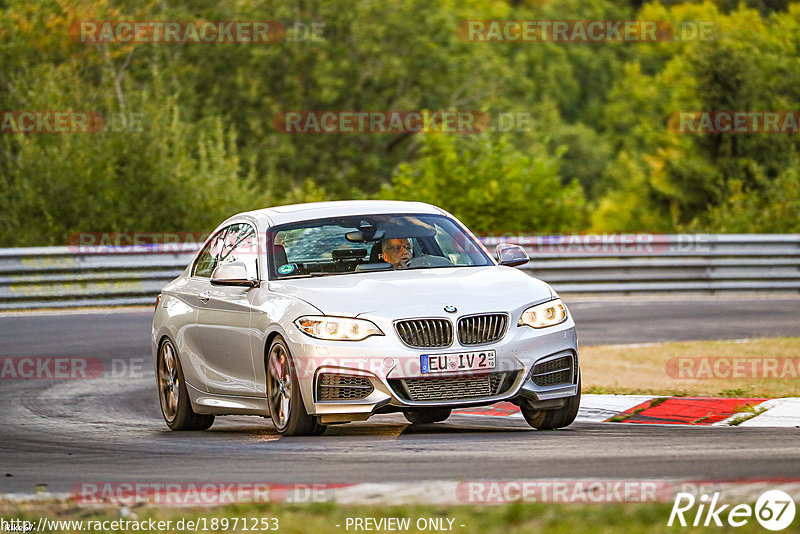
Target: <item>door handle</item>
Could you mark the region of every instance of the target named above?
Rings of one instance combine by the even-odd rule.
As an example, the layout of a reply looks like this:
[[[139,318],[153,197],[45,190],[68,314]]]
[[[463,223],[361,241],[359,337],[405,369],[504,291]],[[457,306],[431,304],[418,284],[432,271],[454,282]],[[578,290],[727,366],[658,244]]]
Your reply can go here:
[[[210,292],[208,291],[204,291],[198,295],[199,300],[204,304],[207,303],[210,298]]]

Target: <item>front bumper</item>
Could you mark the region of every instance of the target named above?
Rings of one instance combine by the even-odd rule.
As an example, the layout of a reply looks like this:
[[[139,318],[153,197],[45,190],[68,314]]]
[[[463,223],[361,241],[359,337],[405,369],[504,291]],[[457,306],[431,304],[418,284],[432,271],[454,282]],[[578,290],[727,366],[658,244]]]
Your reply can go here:
[[[540,330],[512,325],[502,341],[479,347],[461,346],[457,342],[445,349],[414,349],[392,342],[391,336],[372,337],[360,342],[347,343],[312,340],[298,332],[290,335],[293,355],[297,362],[303,397],[308,413],[318,415],[323,423],[332,423],[365,420],[377,412],[421,409],[433,407],[463,407],[487,405],[506,400],[525,402],[544,408],[560,406],[561,400],[578,394],[579,371],[577,338],[572,318],[563,324]],[[477,350],[495,350],[497,367],[489,374],[502,375],[489,377],[486,371],[479,371],[434,375],[420,373],[420,354],[471,352]],[[322,374],[362,377],[361,383],[368,382],[372,389],[365,398],[338,400],[320,400],[319,380]],[[553,373],[548,362],[562,363],[567,356],[573,363],[569,379],[552,384],[541,376],[531,377],[533,370]],[[483,394],[473,388],[470,396],[458,397],[454,377],[476,385],[490,378],[497,387],[489,386],[491,393]],[[423,399],[409,392],[408,384],[414,383],[417,392],[425,391],[425,380],[439,380],[433,388],[451,398]]]

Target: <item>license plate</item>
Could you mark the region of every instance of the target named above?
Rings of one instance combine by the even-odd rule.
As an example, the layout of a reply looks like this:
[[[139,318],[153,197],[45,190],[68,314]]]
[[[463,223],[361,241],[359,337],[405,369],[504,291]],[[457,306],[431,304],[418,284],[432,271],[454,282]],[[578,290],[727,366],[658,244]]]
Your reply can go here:
[[[452,353],[421,355],[421,373],[429,373],[452,372],[471,370],[487,370],[495,368],[496,354],[494,350],[488,350],[486,351],[481,351],[458,353]]]

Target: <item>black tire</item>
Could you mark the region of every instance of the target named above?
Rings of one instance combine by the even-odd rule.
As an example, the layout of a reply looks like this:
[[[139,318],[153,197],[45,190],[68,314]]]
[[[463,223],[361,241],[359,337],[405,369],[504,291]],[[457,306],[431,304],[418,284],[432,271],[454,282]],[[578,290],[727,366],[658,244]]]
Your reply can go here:
[[[156,378],[162,415],[169,428],[174,431],[188,431],[205,430],[211,427],[215,419],[214,415],[197,414],[193,411],[189,397],[178,353],[170,339],[165,339],[159,347],[156,374]]]
[[[430,424],[446,420],[451,414],[451,408],[433,408],[423,411],[405,411],[404,414],[405,418],[412,424]]]
[[[552,430],[569,426],[575,419],[579,410],[581,395],[579,379],[578,386],[578,394],[574,396],[567,398],[565,405],[561,408],[553,410],[534,410],[524,405],[521,406],[521,411],[525,419],[531,427],[541,430]]]
[[[318,435],[322,435],[327,429],[327,425],[319,423],[317,418],[314,419],[317,419],[316,424],[314,429],[311,433],[310,435],[316,436]]]
[[[271,344],[266,357],[266,390],[271,419],[277,431],[283,436],[305,436],[322,434],[327,426],[318,423],[317,417],[310,415],[306,412],[296,372],[288,346],[282,337],[277,336]]]

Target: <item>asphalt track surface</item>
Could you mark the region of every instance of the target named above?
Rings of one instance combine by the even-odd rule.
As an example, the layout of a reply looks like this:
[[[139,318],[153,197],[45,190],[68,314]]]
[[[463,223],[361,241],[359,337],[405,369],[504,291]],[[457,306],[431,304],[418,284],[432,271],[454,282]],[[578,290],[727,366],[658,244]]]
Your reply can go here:
[[[79,482],[203,482],[342,483],[441,480],[505,480],[578,478],[731,480],[800,477],[800,428],[773,428],[689,427],[580,423],[555,432],[534,432],[523,420],[457,415],[440,424],[411,427],[400,414],[376,416],[368,422],[330,427],[324,436],[312,438],[280,438],[267,419],[252,417],[220,417],[209,432],[171,433],[160,418],[148,338],[151,310],[60,312],[0,315],[0,357],[43,356],[69,356],[144,363],[143,369],[129,368],[91,380],[0,380],[0,493],[29,493],[40,483],[52,492],[65,492]],[[576,319],[581,345],[617,344],[696,339],[731,339],[771,336],[800,336],[800,297],[745,298],[658,298],[565,299]]]

